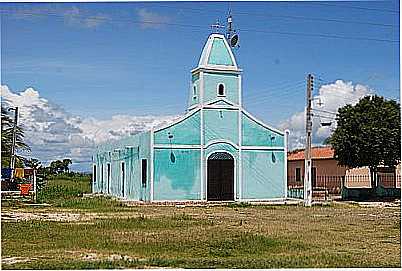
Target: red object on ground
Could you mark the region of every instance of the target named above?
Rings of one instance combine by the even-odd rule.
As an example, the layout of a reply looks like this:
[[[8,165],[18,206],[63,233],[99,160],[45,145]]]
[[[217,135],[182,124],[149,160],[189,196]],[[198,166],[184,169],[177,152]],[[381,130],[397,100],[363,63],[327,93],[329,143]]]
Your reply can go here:
[[[29,194],[29,192],[32,186],[32,184],[21,184],[20,187],[20,195],[23,196],[28,196]]]

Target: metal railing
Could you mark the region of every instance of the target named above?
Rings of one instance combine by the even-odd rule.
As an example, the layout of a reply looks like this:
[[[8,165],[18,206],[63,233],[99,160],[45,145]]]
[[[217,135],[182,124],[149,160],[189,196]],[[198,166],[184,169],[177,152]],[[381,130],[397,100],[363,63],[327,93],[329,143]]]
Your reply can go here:
[[[353,175],[343,176],[319,175],[317,176],[313,176],[312,180],[312,184],[313,192],[323,191],[327,194],[332,195],[340,195],[343,186],[350,188],[372,188],[372,180],[371,176],[367,175]],[[400,175],[385,173],[377,173],[377,185],[386,188],[401,188],[401,177]],[[304,176],[297,177],[295,176],[288,176],[288,189],[303,189],[304,183]]]

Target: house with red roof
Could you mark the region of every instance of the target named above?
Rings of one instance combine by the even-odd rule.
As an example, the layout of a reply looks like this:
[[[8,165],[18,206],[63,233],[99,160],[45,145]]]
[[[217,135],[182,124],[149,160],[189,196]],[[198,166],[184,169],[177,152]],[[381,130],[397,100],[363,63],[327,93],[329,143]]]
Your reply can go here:
[[[326,190],[331,194],[340,194],[342,185],[348,188],[371,188],[372,184],[370,171],[368,167],[354,168],[348,168],[344,166],[340,166],[335,158],[334,151],[330,146],[319,146],[312,148],[312,183],[313,191]],[[304,175],[305,149],[298,149],[288,153],[287,162],[288,188],[303,188]],[[400,164],[394,169],[382,166],[378,166],[378,184],[385,188],[401,188],[401,168]]]
[[[342,182],[342,178],[346,175],[347,168],[343,166],[339,166],[334,157],[334,150],[329,146],[312,147],[312,183],[313,189],[326,189],[335,194],[340,193]],[[288,163],[287,167],[288,183],[288,187],[303,187],[304,173],[305,151],[304,149],[298,149],[288,153]]]

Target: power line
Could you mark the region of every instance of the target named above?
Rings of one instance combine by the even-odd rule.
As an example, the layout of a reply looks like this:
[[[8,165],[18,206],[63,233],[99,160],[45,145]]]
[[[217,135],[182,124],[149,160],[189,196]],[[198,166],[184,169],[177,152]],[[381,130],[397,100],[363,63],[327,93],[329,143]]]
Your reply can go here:
[[[316,117],[328,119],[332,120],[336,120],[336,118],[335,117],[331,117],[315,114],[311,114]]]
[[[390,24],[385,24],[373,22],[363,22],[346,20],[336,19],[329,19],[313,17],[296,16],[290,15],[276,15],[268,13],[258,13],[242,12],[236,11],[238,12],[233,12],[233,14],[238,15],[245,15],[250,16],[248,15],[264,17],[283,18],[299,20],[317,21],[332,22],[337,23],[356,24],[367,25],[387,27],[396,28],[398,27],[398,25]],[[223,12],[220,10],[216,10],[193,8],[186,8],[182,7],[178,8],[169,6],[160,6],[158,7],[166,8],[181,9],[195,11],[203,13],[210,13],[211,11],[216,12]]]
[[[307,36],[311,37],[328,38],[340,39],[351,40],[361,40],[381,42],[395,43],[399,43],[399,40],[394,40],[384,39],[365,37],[354,37],[335,35],[331,34],[311,33],[290,32],[280,31],[273,31],[250,29],[236,29],[240,31],[269,34],[289,35],[292,36]],[[175,23],[161,22],[143,21],[116,19],[109,19],[93,17],[90,17],[91,21],[111,21],[132,23],[139,24],[164,25],[168,25],[173,26],[195,28],[202,30],[207,28],[204,26],[187,24]],[[65,19],[63,15],[53,14],[50,13],[44,14],[33,13],[24,11],[20,12],[29,16],[52,16],[61,18]],[[89,18],[84,16],[78,15],[71,15],[71,17],[76,18],[82,18],[87,19]],[[1,10],[3,14],[6,13],[7,15],[7,10]]]
[[[370,8],[362,7],[350,6],[334,4],[322,3],[321,2],[319,3],[315,2],[314,4],[318,5],[329,6],[344,8],[351,9],[365,10],[372,11],[376,11],[392,13],[399,13],[398,11],[394,10],[384,9]]]
[[[330,114],[337,115],[337,113],[325,110],[320,109],[316,109],[312,108],[312,110],[316,111]]]
[[[331,34],[309,33],[289,32],[279,31],[266,31],[262,30],[246,29],[238,29],[239,31],[254,32],[260,33],[275,34],[285,35],[302,36],[318,37],[325,38],[345,39],[346,40],[364,40],[371,41],[384,42],[395,43],[399,43],[399,40],[379,39],[380,38],[359,37],[352,37],[335,35]]]

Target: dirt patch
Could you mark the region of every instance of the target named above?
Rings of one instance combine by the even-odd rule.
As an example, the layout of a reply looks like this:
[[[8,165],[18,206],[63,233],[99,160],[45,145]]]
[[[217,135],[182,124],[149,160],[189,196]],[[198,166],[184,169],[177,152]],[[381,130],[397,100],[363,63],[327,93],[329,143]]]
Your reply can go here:
[[[2,258],[1,261],[2,264],[9,265],[18,263],[27,262],[33,260],[37,259],[36,258],[32,258],[32,259],[24,257],[5,257],[7,258]]]
[[[62,222],[66,222],[83,221],[90,220],[91,218],[80,214],[74,213],[41,213],[19,212],[15,212],[3,211],[1,214],[1,219],[4,221],[12,221],[14,222],[19,221],[36,220],[51,221]]]
[[[399,207],[401,206],[401,202],[400,201],[396,201],[394,202],[358,202],[358,205],[362,207],[375,207],[379,208],[390,207]]]

